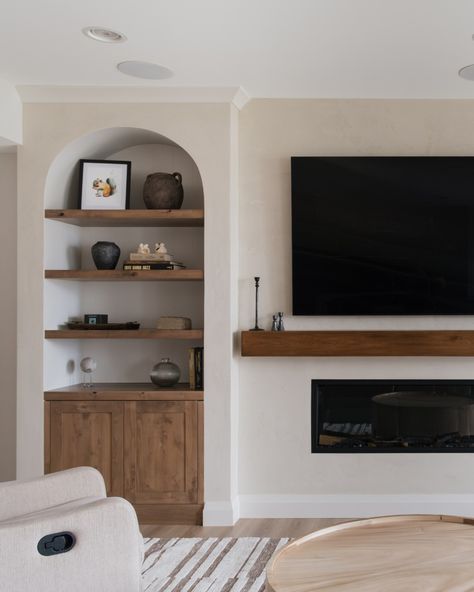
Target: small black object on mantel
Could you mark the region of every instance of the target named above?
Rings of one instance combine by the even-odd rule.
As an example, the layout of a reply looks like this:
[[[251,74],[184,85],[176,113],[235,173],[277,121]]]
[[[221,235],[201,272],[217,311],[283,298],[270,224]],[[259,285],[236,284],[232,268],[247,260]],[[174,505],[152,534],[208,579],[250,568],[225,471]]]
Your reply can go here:
[[[260,277],[254,277],[255,283],[255,324],[254,328],[251,329],[251,331],[259,331],[264,330],[258,326],[258,294]]]
[[[283,314],[282,312],[278,312],[272,316],[273,321],[272,324],[271,331],[283,331],[285,330],[283,320]]]
[[[284,331],[285,329],[283,321],[283,312],[278,312],[278,316],[277,329],[279,331]]]
[[[272,317],[272,324],[271,331],[275,331],[274,332],[279,330],[278,327],[278,318],[277,314],[274,314]]]

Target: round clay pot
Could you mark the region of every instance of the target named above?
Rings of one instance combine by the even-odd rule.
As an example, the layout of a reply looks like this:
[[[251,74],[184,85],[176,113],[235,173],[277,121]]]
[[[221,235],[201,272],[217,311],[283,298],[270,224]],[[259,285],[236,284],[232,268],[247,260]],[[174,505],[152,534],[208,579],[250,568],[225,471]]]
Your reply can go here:
[[[183,196],[182,177],[180,173],[174,172],[173,174],[163,173],[155,173],[148,175],[144,183],[143,194],[144,201],[148,209],[179,209],[183,201]]]
[[[97,269],[115,269],[121,253],[120,248],[115,243],[106,241],[97,241],[91,248],[92,257]]]
[[[165,387],[170,387],[178,383],[180,376],[180,370],[178,366],[171,362],[169,358],[162,358],[161,362],[154,366],[150,374],[151,381],[158,386]]]

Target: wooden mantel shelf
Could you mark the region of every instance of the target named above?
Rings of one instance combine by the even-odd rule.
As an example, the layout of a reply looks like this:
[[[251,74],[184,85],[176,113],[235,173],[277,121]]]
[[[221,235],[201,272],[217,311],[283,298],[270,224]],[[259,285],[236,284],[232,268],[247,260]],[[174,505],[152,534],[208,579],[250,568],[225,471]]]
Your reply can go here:
[[[474,331],[464,330],[424,330],[392,331],[381,330],[377,331],[287,331],[281,332],[259,331],[244,331],[241,335],[241,356],[258,356],[262,357],[307,356],[474,356]]]

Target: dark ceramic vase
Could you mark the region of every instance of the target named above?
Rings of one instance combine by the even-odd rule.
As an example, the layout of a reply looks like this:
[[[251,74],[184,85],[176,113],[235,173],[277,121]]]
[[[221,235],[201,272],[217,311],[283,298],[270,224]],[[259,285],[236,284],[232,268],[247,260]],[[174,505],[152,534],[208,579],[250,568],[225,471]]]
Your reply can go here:
[[[92,257],[97,269],[115,269],[121,253],[120,248],[114,242],[100,241],[91,246]]]
[[[183,194],[182,177],[180,173],[174,172],[173,174],[163,173],[155,173],[148,175],[144,183],[143,194],[144,201],[148,209],[179,209],[183,201]]]

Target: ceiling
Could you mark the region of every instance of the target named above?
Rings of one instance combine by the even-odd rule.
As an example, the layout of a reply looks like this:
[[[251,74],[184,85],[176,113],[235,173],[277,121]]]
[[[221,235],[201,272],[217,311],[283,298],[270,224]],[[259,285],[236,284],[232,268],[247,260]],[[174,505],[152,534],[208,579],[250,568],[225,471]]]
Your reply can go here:
[[[460,68],[474,62],[474,0],[134,0],[0,0],[0,77],[18,85],[52,85],[190,87],[242,87],[251,97],[314,98],[474,98],[474,83],[460,78],[457,73]],[[116,64],[125,60],[140,60],[155,62],[173,70],[174,77],[161,81],[140,80],[126,76],[116,70]],[[93,25],[108,27],[124,33],[128,39],[125,43],[113,45],[92,41],[81,34],[81,29]]]

